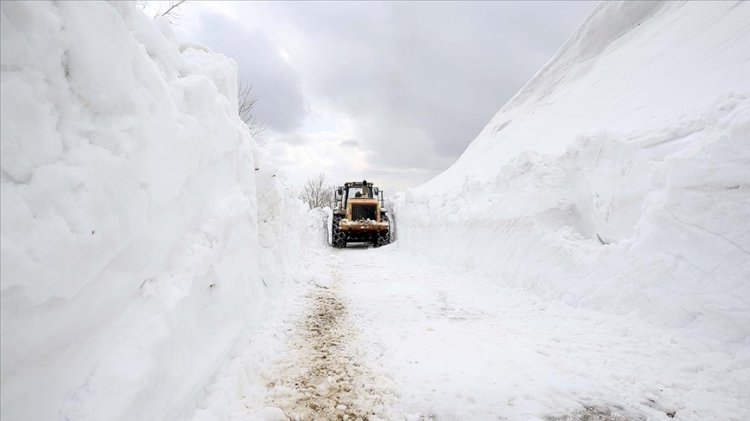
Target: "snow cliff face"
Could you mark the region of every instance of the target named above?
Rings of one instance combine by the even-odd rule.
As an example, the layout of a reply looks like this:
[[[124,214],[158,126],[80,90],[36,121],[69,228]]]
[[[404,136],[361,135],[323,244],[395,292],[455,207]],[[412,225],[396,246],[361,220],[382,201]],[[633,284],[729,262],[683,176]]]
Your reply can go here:
[[[200,47],[179,47],[166,24],[155,23],[129,3],[111,2],[71,3],[3,2],[1,11],[2,45],[1,115],[2,225],[1,291],[2,349],[2,419],[132,419],[171,418],[192,409],[184,406],[195,398],[248,323],[262,313],[264,300],[294,268],[301,239],[290,233],[311,233],[292,224],[308,222],[305,210],[289,196],[271,168],[263,167],[251,136],[237,116],[235,63]],[[272,255],[275,264],[264,263]]]
[[[624,314],[634,312],[655,323],[730,342],[750,341],[750,226],[750,6],[746,3],[707,3],[603,2],[560,50],[491,121],[452,167],[421,187],[408,191],[398,205],[400,247],[416,248],[453,265],[484,273],[502,284],[528,289],[570,304]]]

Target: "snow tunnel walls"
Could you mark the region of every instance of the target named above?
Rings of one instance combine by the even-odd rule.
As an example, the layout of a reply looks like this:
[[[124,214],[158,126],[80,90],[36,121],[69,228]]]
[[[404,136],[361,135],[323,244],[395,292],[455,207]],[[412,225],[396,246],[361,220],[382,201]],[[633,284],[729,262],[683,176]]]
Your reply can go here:
[[[280,211],[305,213],[303,209],[287,205],[274,191],[284,188],[281,181],[268,182],[272,169],[258,166],[257,149],[245,125],[237,118],[236,66],[232,60],[199,47],[178,46],[168,26],[149,18],[129,2],[3,2],[1,6],[2,30],[2,211],[1,312],[2,330],[2,419],[164,419],[184,414],[246,326],[262,313],[265,301],[296,263],[294,228],[282,223]],[[258,261],[269,254],[287,265],[273,271]]]
[[[558,53],[500,110],[452,167],[421,187],[407,191],[398,204],[400,246],[464,269],[479,272],[502,285],[532,290],[543,297],[562,300],[571,305],[640,316],[653,322],[736,343],[750,339],[750,317],[746,304],[750,294],[750,233],[746,227],[750,216],[750,86],[747,77],[750,66],[750,6],[746,3],[690,3],[602,2]]]

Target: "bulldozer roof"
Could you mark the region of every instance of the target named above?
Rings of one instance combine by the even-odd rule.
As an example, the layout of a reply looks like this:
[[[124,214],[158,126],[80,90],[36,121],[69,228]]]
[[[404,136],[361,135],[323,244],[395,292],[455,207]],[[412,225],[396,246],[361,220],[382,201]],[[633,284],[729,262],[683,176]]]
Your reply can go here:
[[[346,187],[357,187],[368,186],[372,187],[373,183],[368,182],[364,180],[360,182],[358,181],[352,182],[348,182],[344,183],[345,188]]]

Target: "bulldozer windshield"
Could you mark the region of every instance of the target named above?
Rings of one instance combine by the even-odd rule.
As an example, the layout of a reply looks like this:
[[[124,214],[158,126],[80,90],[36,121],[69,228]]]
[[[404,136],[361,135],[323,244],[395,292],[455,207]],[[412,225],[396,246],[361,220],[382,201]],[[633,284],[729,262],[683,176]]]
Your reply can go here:
[[[347,193],[348,199],[357,198],[372,198],[372,191],[371,187],[367,186],[363,186],[361,187],[349,187]]]

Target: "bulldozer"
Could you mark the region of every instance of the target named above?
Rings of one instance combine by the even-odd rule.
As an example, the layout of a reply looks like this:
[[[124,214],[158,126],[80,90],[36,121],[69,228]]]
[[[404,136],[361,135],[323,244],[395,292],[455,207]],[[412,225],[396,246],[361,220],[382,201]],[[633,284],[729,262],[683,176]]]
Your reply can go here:
[[[375,247],[379,247],[390,243],[391,237],[391,226],[388,214],[384,206],[384,194],[381,190],[364,180],[360,182],[347,182],[342,186],[335,188],[334,194],[335,202],[331,217],[330,233],[331,245],[337,248],[344,248],[349,243],[359,242],[369,243]]]

